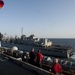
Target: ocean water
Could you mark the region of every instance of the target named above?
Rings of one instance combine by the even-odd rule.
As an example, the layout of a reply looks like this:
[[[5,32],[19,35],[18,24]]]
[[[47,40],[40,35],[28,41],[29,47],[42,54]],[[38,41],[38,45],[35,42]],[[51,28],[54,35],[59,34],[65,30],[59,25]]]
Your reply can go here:
[[[70,60],[73,59],[75,60],[75,39],[66,39],[68,38],[64,39],[59,39],[61,38],[54,39],[50,38],[52,39],[48,39],[53,42],[53,44],[61,45],[66,46],[68,46],[72,47],[73,51],[73,55],[69,58]]]

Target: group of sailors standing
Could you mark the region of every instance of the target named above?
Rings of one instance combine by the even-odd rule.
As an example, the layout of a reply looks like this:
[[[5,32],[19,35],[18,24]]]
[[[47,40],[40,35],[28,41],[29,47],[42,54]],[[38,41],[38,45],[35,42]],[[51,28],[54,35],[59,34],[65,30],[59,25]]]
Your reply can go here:
[[[28,56],[26,57],[28,58],[27,61],[28,62],[33,65],[35,65],[39,67],[42,67],[42,61],[44,57],[44,56],[39,49],[37,53],[35,53],[34,48],[30,51],[30,52]],[[50,74],[52,75],[52,73],[59,75],[63,74],[62,73],[62,66],[58,63],[58,59],[56,58],[52,66]]]
[[[40,51],[39,49],[37,53],[35,53],[34,48],[29,52],[29,55],[27,52],[26,56],[26,60],[25,58],[25,54],[23,55],[22,60],[26,61],[33,65],[35,65],[39,67],[41,67],[41,65],[43,58],[44,57]]]
[[[37,53],[35,53],[34,48],[33,48],[29,54],[30,59],[29,60],[30,63],[39,67],[41,67],[42,62],[43,58],[44,57],[40,51],[39,49]]]

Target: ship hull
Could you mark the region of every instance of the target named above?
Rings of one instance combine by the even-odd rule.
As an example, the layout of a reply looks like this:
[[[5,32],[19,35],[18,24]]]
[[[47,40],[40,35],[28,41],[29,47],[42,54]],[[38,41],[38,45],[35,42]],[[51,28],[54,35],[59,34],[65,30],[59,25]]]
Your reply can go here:
[[[44,55],[51,56],[60,57],[65,58],[69,58],[70,54],[71,54],[71,50],[60,50],[56,49],[58,50],[54,49],[56,50],[49,49],[45,49],[41,47],[33,46],[26,45],[16,44],[5,43],[1,43],[1,46],[4,47],[12,48],[13,46],[17,46],[19,50],[23,50],[29,52],[33,49],[31,48],[34,48],[36,53],[40,48],[42,54]]]

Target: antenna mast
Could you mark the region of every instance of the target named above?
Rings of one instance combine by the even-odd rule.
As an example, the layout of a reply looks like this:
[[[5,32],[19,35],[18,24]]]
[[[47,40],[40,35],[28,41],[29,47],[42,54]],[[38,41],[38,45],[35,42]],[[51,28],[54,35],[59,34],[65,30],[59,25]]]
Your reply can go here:
[[[21,30],[21,35],[23,35],[23,26]]]

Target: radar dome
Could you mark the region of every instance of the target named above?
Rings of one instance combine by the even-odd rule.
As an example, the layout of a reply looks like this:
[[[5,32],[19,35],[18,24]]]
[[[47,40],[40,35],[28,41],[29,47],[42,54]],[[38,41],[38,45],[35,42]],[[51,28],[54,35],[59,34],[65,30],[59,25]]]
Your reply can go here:
[[[18,47],[14,46],[10,49],[13,50],[18,50]]]
[[[14,46],[11,48],[11,54],[13,54],[13,51],[18,50],[18,47]]]

